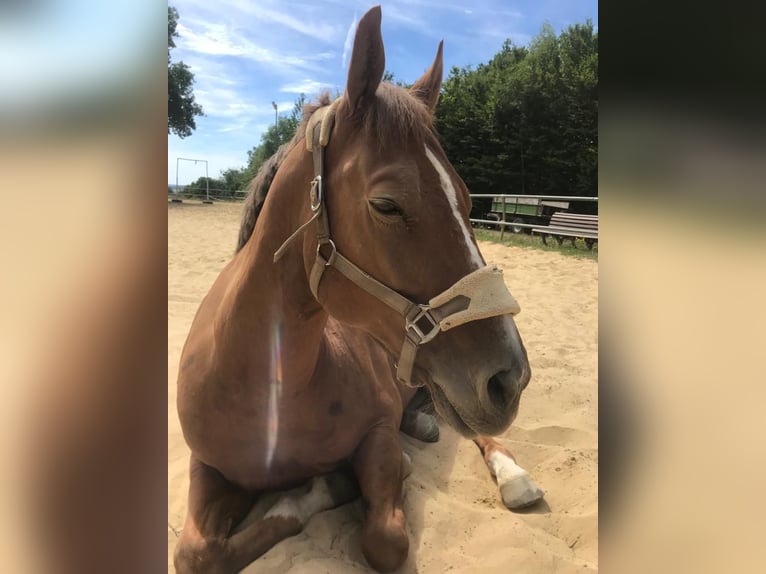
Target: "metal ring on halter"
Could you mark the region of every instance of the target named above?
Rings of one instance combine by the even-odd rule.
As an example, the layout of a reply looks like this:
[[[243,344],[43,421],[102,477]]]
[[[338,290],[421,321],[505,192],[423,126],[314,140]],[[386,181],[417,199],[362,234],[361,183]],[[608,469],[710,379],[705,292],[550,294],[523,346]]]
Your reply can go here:
[[[312,212],[316,212],[322,205],[323,198],[322,179],[321,175],[316,175],[312,181],[310,197],[310,207]]]
[[[418,337],[417,346],[428,342],[434,338],[441,330],[440,324],[434,319],[430,312],[430,306],[426,305],[417,305],[420,309],[417,315],[411,320],[406,320],[406,330],[414,332]],[[423,331],[417,323],[419,321],[425,317],[431,325],[429,332],[425,333]]]
[[[321,255],[324,259],[324,254],[321,254],[320,250],[322,246],[327,244],[331,245],[332,251],[329,257],[326,258],[325,263],[325,267],[329,267],[334,263],[335,257],[337,253],[337,249],[335,244],[332,239],[328,239],[324,242],[318,243],[317,248],[317,255],[319,256]]]

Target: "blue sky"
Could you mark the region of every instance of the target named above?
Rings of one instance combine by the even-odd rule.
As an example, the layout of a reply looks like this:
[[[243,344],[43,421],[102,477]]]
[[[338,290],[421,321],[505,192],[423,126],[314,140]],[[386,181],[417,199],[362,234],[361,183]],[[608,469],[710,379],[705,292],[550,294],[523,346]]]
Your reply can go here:
[[[168,182],[176,182],[176,157],[207,159],[211,178],[224,169],[245,166],[248,150],[258,144],[262,133],[274,122],[273,100],[277,103],[279,114],[288,114],[302,91],[311,99],[324,88],[343,91],[356,22],[374,3],[353,0],[177,0],[170,2],[180,13],[176,48],[171,52],[173,61],[185,61],[195,74],[194,94],[207,115],[197,118],[197,130],[184,140],[172,135],[168,137]],[[506,37],[523,46],[537,34],[545,21],[557,31],[590,18],[598,27],[597,0],[530,0],[516,1],[398,0],[382,3],[382,31],[386,54],[386,67],[398,79],[412,83],[432,62],[439,40],[444,39],[445,78],[452,66],[476,65],[487,61],[499,50]],[[179,184],[186,184],[204,175],[204,165],[181,161],[178,176]]]

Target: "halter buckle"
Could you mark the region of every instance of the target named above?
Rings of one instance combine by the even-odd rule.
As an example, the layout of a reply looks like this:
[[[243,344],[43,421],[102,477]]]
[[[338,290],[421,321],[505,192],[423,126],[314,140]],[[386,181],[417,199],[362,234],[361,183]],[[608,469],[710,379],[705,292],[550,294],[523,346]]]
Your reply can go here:
[[[419,311],[414,318],[406,320],[406,330],[414,333],[418,338],[415,344],[420,345],[429,342],[438,334],[441,328],[439,323],[433,317],[430,312],[431,307],[428,305],[418,305]],[[418,323],[425,318],[430,323],[430,327],[426,327],[429,331],[425,333]]]
[[[316,175],[314,179],[311,181],[310,198],[310,205],[312,212],[317,212],[322,205],[323,199],[323,192],[322,179],[321,175]]]
[[[332,266],[335,260],[337,253],[337,249],[335,244],[332,239],[328,239],[325,241],[320,241],[317,245],[317,256],[321,256],[325,261],[324,266],[328,267]],[[325,258],[324,254],[321,253],[321,249],[324,245],[328,245],[329,244],[332,250],[330,254]]]

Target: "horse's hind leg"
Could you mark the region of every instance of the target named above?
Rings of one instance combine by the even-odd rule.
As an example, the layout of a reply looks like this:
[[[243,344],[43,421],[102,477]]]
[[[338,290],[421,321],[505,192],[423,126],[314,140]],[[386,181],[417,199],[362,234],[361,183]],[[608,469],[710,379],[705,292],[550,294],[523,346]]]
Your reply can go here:
[[[279,542],[300,532],[310,517],[318,512],[339,506],[358,497],[358,488],[353,478],[338,472],[314,478],[308,490],[286,494],[260,519],[236,529],[252,508],[255,496],[228,483],[217,471],[193,460],[192,465],[189,512],[185,526],[176,548],[174,561],[177,574],[235,574]]]
[[[421,411],[407,409],[403,412],[402,419],[400,426],[400,431],[418,440],[431,443],[439,440],[439,428],[435,416]]]
[[[433,413],[433,403],[429,393],[421,388],[411,398],[405,408],[399,430],[405,434],[423,442],[437,442],[439,438],[439,429],[436,418]]]
[[[512,454],[494,438],[481,436],[473,440],[481,451],[492,475],[496,478],[504,504],[510,509],[521,509],[531,505],[543,498],[544,493],[532,480],[528,472],[517,464]]]

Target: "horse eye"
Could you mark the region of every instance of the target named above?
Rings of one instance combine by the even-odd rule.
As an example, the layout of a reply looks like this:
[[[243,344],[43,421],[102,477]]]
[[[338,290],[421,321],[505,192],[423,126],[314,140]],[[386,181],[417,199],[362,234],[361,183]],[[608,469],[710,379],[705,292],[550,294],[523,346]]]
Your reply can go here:
[[[384,215],[391,216],[402,215],[401,209],[393,202],[389,200],[379,199],[370,200],[371,206],[379,213]]]

